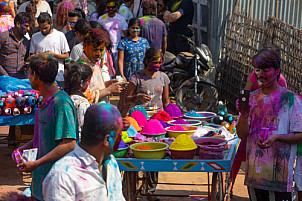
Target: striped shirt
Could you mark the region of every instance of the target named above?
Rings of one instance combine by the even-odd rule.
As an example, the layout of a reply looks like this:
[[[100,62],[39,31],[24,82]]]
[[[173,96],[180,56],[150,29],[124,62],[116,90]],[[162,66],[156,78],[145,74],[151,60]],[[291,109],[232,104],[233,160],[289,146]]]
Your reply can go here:
[[[18,77],[22,74],[23,74],[24,68],[23,69],[25,59],[28,57],[29,51],[29,44],[30,46],[29,40],[24,37],[19,41],[16,39],[13,33],[13,29],[4,32],[0,34],[0,75],[4,75],[8,74],[9,76]]]

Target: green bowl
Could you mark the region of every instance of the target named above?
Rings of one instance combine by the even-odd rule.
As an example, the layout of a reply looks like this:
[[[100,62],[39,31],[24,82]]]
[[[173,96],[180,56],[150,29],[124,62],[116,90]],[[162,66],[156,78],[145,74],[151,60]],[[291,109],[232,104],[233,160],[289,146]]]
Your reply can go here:
[[[159,139],[165,138],[165,134],[167,133],[163,133],[159,134],[140,134],[148,138],[152,138]]]
[[[135,158],[140,159],[161,159],[165,157],[166,151],[166,150],[169,146],[168,144],[160,142],[143,142],[141,143],[137,143],[130,145],[130,149],[132,150],[135,157]],[[136,145],[137,147],[139,145],[147,145],[153,149],[154,150],[145,150],[135,149]]]
[[[124,158],[126,155],[128,151],[129,145],[127,145],[127,147],[120,149],[119,149],[115,152],[113,154],[114,157],[117,158]]]

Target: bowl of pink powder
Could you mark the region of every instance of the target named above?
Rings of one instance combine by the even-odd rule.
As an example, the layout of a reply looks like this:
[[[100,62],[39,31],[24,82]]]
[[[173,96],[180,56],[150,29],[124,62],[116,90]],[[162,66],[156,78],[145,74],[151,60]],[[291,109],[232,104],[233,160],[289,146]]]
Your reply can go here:
[[[166,123],[169,124],[171,126],[175,125],[186,126],[198,126],[202,124],[202,122],[198,120],[184,119],[176,119],[178,120],[173,120]]]
[[[170,137],[177,138],[179,136],[183,134],[185,134],[189,136],[191,136],[197,129],[197,127],[195,126],[185,126],[175,125],[173,126],[167,127],[166,130],[169,138]]]
[[[173,120],[170,116],[166,111],[161,110],[159,111],[153,115],[152,115],[151,119],[155,119],[165,121],[163,122],[167,122]]]
[[[162,125],[158,120],[154,119],[150,119],[145,125],[142,131],[141,130],[141,134],[147,137],[153,137],[158,139],[166,137],[165,136],[166,131]]]
[[[144,127],[147,122],[147,119],[145,115],[140,111],[135,111],[131,113],[130,117],[134,118],[137,122],[139,126],[140,127]]]
[[[179,118],[183,116],[183,113],[182,115],[181,111],[178,106],[172,103],[170,103],[165,109],[165,111],[169,114],[171,118]]]

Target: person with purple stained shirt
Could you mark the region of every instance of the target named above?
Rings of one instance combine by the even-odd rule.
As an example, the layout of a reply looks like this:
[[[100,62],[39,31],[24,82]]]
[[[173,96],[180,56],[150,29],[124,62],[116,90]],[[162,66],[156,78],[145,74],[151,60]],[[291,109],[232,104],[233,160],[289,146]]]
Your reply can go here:
[[[123,124],[121,115],[115,106],[108,104],[97,103],[88,108],[85,115],[81,141],[75,148],[74,150],[56,162],[43,182],[43,193],[45,201],[55,201],[60,200],[69,201],[73,200],[94,201],[98,200],[107,201],[124,201],[122,189],[122,180],[118,165],[112,153],[117,150],[121,139]]]
[[[292,200],[293,167],[297,150],[297,143],[302,143],[302,101],[300,97],[289,90],[279,85],[277,80],[280,75],[281,60],[278,54],[271,50],[264,48],[257,53],[253,58],[252,63],[256,72],[258,71],[257,77],[261,84],[261,88],[251,93],[249,100],[249,109],[241,109],[238,100],[236,104],[239,114],[237,125],[237,133],[240,139],[247,139],[246,146],[246,160],[245,183],[248,187],[249,194],[251,201],[266,201],[273,200],[277,201]],[[267,131],[267,138],[262,139],[260,135],[264,129]],[[302,159],[297,156],[297,164]]]
[[[144,16],[140,18],[139,17],[142,29],[141,27],[141,35],[142,37],[147,39],[149,44],[151,48],[161,49],[164,56],[167,48],[167,33],[165,25],[161,20],[156,17],[157,11],[157,4],[155,0],[143,0],[142,4],[143,14]]]
[[[54,83],[58,70],[58,63],[50,53],[40,53],[32,55],[29,60],[29,78],[32,88],[39,91],[43,99],[36,113],[35,119],[36,125],[35,123],[34,139],[17,149],[21,152],[26,149],[38,148],[37,160],[22,163],[17,166],[21,172],[32,172],[31,195],[35,200],[43,200],[42,187],[42,183],[55,161],[59,159],[74,149],[78,138],[78,127],[76,110],[71,99],[64,91],[60,91]]]

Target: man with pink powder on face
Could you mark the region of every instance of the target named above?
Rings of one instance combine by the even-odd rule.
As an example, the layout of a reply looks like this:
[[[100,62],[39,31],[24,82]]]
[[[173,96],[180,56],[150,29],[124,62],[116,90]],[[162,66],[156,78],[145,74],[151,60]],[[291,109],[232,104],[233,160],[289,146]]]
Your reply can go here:
[[[122,190],[122,181],[117,162],[112,154],[117,149],[120,142],[123,125],[121,115],[117,108],[109,104],[101,103],[97,103],[88,108],[85,115],[81,141],[75,148],[74,150],[55,163],[43,183],[43,193],[45,201],[55,201],[60,200],[69,201],[74,200],[93,201],[97,200],[108,201],[124,201]]]
[[[253,201],[268,201],[272,200],[279,201],[288,201],[292,200],[291,195],[293,179],[293,167],[297,150],[297,143],[302,143],[302,102],[300,98],[291,91],[279,85],[277,80],[280,75],[281,60],[278,54],[271,50],[264,48],[255,55],[252,62],[257,78],[261,84],[261,88],[251,93],[249,100],[249,109],[241,109],[238,100],[236,104],[240,114],[237,125],[237,134],[242,139],[247,139],[245,184],[248,188],[250,199]],[[260,133],[265,133],[264,138]]]

